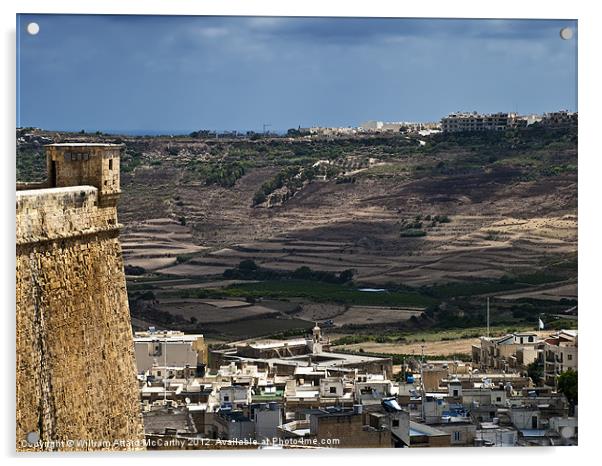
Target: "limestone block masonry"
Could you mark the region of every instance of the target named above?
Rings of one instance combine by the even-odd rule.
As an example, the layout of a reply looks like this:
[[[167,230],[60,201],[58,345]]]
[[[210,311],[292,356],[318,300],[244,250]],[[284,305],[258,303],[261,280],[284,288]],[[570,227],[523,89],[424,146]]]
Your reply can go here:
[[[47,188],[16,191],[16,447],[18,451],[144,450],[144,434],[138,389],[131,327],[116,207],[119,191],[118,165],[121,146],[109,145],[64,144],[48,146],[49,176]],[[25,440],[29,437],[39,437],[39,442],[32,445]]]

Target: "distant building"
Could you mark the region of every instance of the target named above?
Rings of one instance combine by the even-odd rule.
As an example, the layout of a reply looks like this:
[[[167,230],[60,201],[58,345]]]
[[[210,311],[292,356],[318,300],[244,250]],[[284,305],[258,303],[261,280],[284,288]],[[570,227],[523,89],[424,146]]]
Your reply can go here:
[[[294,375],[301,369],[309,368],[312,372],[316,367],[323,371],[327,371],[333,375],[350,372],[356,369],[369,373],[391,376],[392,372],[392,358],[386,358],[346,353],[335,353],[329,351],[330,342],[322,336],[320,328],[316,325],[312,330],[311,334],[304,338],[298,338],[286,340],[265,340],[246,343],[232,348],[211,351],[211,361],[212,367],[233,362],[237,364],[254,364],[262,370],[267,370],[270,374],[287,375]]]
[[[544,340],[544,383],[551,387],[555,387],[557,383],[557,376],[570,369],[577,371],[578,353],[578,335],[577,331],[567,330],[561,330],[556,334]]]
[[[501,337],[480,337],[480,344],[472,346],[472,358],[473,364],[483,370],[489,369],[506,371],[510,369],[516,369],[525,368],[530,364],[537,360],[541,351],[542,343],[535,332],[511,333]]]
[[[384,123],[381,121],[370,120],[368,121],[363,122],[360,124],[360,128],[364,130],[371,130],[373,131],[382,129]]]
[[[410,422],[409,431],[410,443],[410,447],[414,448],[435,447],[447,447],[451,446],[451,437],[450,433],[441,430],[427,425],[411,421]]]
[[[578,121],[578,112],[570,112],[566,110],[561,110],[556,112],[545,113],[542,118],[540,124],[543,126],[566,126],[577,125]]]
[[[374,132],[378,133],[382,132],[387,133],[412,132],[417,132],[423,130],[436,130],[440,126],[436,123],[410,122],[406,121],[388,122],[370,120],[361,123],[358,129],[364,132]]]
[[[135,353],[138,374],[148,373],[158,378],[167,377],[177,377],[203,374],[207,363],[207,346],[202,335],[185,334],[178,331],[148,331],[144,332],[136,332],[134,337]]]
[[[502,112],[491,114],[482,114],[475,112],[470,113],[466,112],[456,112],[449,115],[441,119],[441,131],[446,132],[483,131],[502,131],[512,127],[526,126],[526,121],[520,117],[515,113],[506,113]]]
[[[518,442],[518,434],[517,430],[511,427],[503,427],[498,424],[499,423],[488,422],[480,424],[480,428],[476,430],[475,439],[475,446],[506,447],[516,446]]]
[[[393,442],[387,416],[381,413],[364,413],[360,404],[352,409],[345,409],[333,408],[318,410],[311,413],[309,421],[310,432],[319,442],[338,441],[337,447],[358,448],[389,448],[393,446]]]

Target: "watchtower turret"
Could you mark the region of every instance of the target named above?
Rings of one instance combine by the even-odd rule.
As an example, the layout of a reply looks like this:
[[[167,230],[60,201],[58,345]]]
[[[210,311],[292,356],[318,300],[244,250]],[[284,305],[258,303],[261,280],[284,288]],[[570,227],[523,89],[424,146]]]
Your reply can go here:
[[[104,205],[115,204],[120,193],[119,161],[124,144],[70,143],[58,143],[46,145],[48,173],[48,188],[88,185],[96,187],[99,192],[99,201]]]

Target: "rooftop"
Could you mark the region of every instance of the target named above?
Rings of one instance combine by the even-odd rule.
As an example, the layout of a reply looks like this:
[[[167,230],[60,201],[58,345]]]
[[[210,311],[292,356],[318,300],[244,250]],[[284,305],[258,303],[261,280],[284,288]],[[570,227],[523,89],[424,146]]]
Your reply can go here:
[[[56,193],[90,193],[99,191],[96,187],[87,185],[81,185],[77,186],[59,187],[50,188],[32,189],[28,189],[20,190],[16,191],[16,197],[18,201],[19,198],[33,196],[38,197],[44,195]]]
[[[280,347],[290,346],[305,345],[308,341],[304,338],[296,338],[298,339],[280,340],[264,340],[247,343],[248,344],[240,346],[248,346],[257,349],[282,348]]]
[[[167,342],[191,342],[195,341],[199,338],[203,338],[203,334],[193,334],[173,333],[155,332],[157,333],[145,332],[136,332],[134,336],[134,342],[144,342],[163,341],[167,340]]]
[[[124,147],[124,144],[106,143],[53,143],[45,145],[45,147]]]
[[[241,361],[261,361],[276,364],[288,365],[302,367],[316,366],[318,371],[323,368],[343,366],[350,364],[364,363],[371,362],[386,361],[387,358],[340,353],[323,352],[316,355],[303,355],[286,358],[252,358],[232,355],[231,357]],[[316,361],[311,359],[312,357],[320,359]]]

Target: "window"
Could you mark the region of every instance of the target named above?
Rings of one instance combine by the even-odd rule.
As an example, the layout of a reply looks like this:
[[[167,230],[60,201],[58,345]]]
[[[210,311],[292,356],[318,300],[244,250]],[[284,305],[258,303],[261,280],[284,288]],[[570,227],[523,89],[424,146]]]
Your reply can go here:
[[[337,390],[336,392],[336,387],[330,387],[330,389],[329,389],[331,394],[336,394]]]
[[[456,441],[456,442],[461,440],[461,432],[457,431],[454,431],[453,434],[453,440]]]
[[[109,170],[111,170],[113,169],[113,159],[109,159],[109,166],[108,164]]]
[[[531,336],[530,336],[528,341],[531,342],[535,341],[533,340],[535,339]]]
[[[567,358],[570,362],[572,360],[572,356],[573,355],[569,354],[568,353]]]
[[[393,419],[392,422],[392,427],[399,427],[399,420],[397,419]]]
[[[496,400],[497,402],[501,402],[501,397],[497,397]]]
[[[453,397],[458,397],[459,395],[459,391],[456,389],[454,389],[453,392]]]
[[[224,396],[224,400],[225,402],[229,402],[230,401],[229,396]]]

